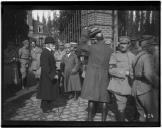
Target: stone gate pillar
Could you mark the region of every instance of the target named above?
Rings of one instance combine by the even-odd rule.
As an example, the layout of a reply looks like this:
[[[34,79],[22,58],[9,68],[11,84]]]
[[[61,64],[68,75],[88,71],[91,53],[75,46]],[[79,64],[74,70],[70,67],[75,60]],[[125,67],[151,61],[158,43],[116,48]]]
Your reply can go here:
[[[96,27],[102,30],[106,43],[108,43],[112,42],[113,45],[111,46],[115,46],[114,43],[114,41],[115,41],[116,43],[118,34],[117,23],[117,13],[111,10],[81,10],[81,29],[84,29],[86,27],[92,29],[90,28]],[[116,35],[115,38],[116,36],[115,40],[114,39],[114,35]],[[114,23],[115,21],[115,25]]]

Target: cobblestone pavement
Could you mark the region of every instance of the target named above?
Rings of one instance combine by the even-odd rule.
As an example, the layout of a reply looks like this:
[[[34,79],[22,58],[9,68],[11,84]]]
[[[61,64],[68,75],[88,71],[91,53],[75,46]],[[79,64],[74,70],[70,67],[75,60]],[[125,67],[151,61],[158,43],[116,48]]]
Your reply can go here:
[[[25,102],[25,106],[21,107],[23,108],[18,108],[15,115],[9,119],[12,120],[18,120],[35,121],[85,121],[87,116],[87,112],[86,110],[88,105],[88,101],[81,98],[78,98],[78,100],[74,100],[72,99],[67,101],[66,105],[63,107],[53,108],[52,112],[48,113],[42,113],[41,109],[40,108],[40,102],[41,102],[38,98],[37,100],[35,95],[31,95],[33,96],[31,98],[26,100]],[[105,120],[110,121],[115,121],[115,119],[114,115],[110,110],[108,113],[107,119]],[[94,116],[94,121],[101,121],[101,113],[96,113],[95,118]]]

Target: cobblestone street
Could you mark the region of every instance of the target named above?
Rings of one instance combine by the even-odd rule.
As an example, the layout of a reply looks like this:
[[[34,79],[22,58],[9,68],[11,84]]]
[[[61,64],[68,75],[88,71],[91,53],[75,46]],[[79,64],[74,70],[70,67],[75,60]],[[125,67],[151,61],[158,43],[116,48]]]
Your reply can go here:
[[[17,109],[16,112],[16,113],[12,118],[11,116],[10,120],[14,120],[18,121],[22,120],[31,121],[85,121],[87,116],[87,111],[86,111],[88,104],[87,100],[81,99],[83,98],[78,98],[78,100],[74,100],[72,99],[67,101],[66,106],[55,108],[54,107],[51,113],[47,113],[43,114],[40,108],[40,100],[36,99],[36,97],[34,93],[29,100],[28,98],[25,102],[25,106],[22,107]],[[113,113],[110,111],[108,112],[107,121],[114,121]],[[96,116],[94,117],[94,121],[101,121],[101,113],[96,113]]]

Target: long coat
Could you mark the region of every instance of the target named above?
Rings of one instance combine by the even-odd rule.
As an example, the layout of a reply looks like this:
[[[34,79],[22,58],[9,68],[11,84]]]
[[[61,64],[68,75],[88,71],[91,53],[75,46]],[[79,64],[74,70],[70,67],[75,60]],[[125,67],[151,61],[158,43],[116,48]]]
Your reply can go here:
[[[69,58],[67,54],[63,56],[62,63],[66,64],[65,65],[64,74],[64,91],[67,92],[76,91],[80,91],[81,89],[81,84],[78,69],[79,71],[79,62],[77,57],[75,53],[72,52],[69,56]],[[74,70],[74,72],[71,71]]]
[[[40,59],[41,72],[40,83],[39,87],[38,92],[37,98],[39,99],[48,100],[56,100],[56,99],[58,96],[58,88],[56,80],[54,80],[54,77],[56,73],[56,65],[55,60],[53,55],[49,50],[45,48],[46,49],[43,49]]]
[[[89,52],[89,57],[88,62],[87,69],[85,77],[81,94],[81,97],[86,99],[95,101],[104,102],[109,102],[109,97],[108,93],[107,88],[109,81],[108,71],[109,67],[109,61],[112,51],[112,50],[109,45],[107,45],[103,43],[98,43],[100,44],[94,44],[90,46],[91,45],[83,44],[79,47]]]
[[[15,75],[18,75],[17,77],[19,77],[18,69],[18,63],[14,62],[11,62],[14,57],[17,58],[18,58],[18,50],[17,52],[16,48],[12,47],[14,48],[10,48],[10,49],[8,48],[4,50],[4,57],[3,55],[4,64],[3,75],[4,85],[9,84],[13,84],[14,82]]]
[[[135,56],[130,52],[129,51],[125,53],[123,53],[119,51],[115,52],[117,53],[113,53],[110,59],[109,65],[110,63],[109,74],[111,75],[110,82],[108,87],[108,91],[109,90],[115,93],[122,95],[131,95],[131,87],[129,81],[134,76],[127,77],[126,74],[127,71],[131,72],[131,74],[133,73],[132,64],[135,58]]]
[[[153,57],[152,55],[147,53],[143,51],[139,53],[135,59],[134,64],[133,62],[134,71],[134,75],[135,79],[133,83],[132,92],[133,95],[140,95],[144,94],[148,92],[153,88],[159,88],[159,76],[155,73],[154,64],[155,62],[153,61]],[[138,62],[137,60],[138,58]]]

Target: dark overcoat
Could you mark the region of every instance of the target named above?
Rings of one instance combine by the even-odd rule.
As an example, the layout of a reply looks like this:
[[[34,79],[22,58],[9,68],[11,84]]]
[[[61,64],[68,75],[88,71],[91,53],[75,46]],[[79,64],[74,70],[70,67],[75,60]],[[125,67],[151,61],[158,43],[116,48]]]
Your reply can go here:
[[[14,62],[12,62],[12,59],[15,58],[13,57],[18,58],[18,53],[17,49],[13,47],[14,48],[8,49],[8,48],[4,50],[4,54],[3,59],[4,63],[3,74],[4,85],[12,84],[14,83],[15,75],[18,75],[17,77],[21,77],[19,76],[18,71],[19,73],[18,68],[18,63]]]
[[[103,44],[105,43],[101,43],[99,44],[95,44],[91,45],[83,44],[79,47],[89,52],[89,57],[88,62],[87,69],[85,77],[81,94],[81,97],[89,100],[103,102],[109,102],[109,97],[107,89],[109,81],[108,71],[109,67],[109,62],[112,51],[112,50],[109,45]]]
[[[66,92],[77,91],[81,91],[81,84],[78,69],[79,71],[79,62],[77,56],[73,51],[68,58],[67,54],[63,56],[62,63],[66,64],[65,65],[64,72],[64,91]],[[74,70],[74,72],[71,71]]]
[[[39,99],[46,100],[56,100],[58,96],[58,87],[57,82],[58,81],[54,80],[54,77],[56,73],[56,63],[53,55],[48,49],[44,48],[40,57],[41,74],[40,81],[40,85],[39,85],[37,98]]]

